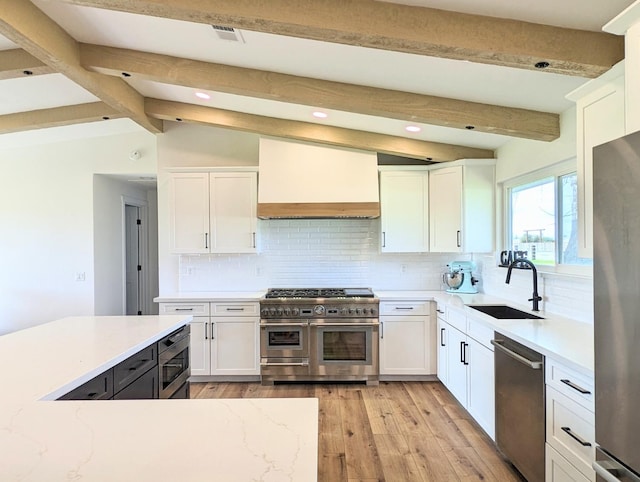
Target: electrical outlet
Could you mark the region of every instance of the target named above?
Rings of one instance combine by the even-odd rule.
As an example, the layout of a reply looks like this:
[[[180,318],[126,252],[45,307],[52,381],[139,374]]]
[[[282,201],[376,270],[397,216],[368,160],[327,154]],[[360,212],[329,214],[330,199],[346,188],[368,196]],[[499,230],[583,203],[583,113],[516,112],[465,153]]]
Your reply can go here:
[[[82,282],[86,281],[86,276],[85,272],[77,272],[75,275],[75,281],[78,282]]]
[[[401,264],[401,273],[406,273],[408,268],[407,264]]]

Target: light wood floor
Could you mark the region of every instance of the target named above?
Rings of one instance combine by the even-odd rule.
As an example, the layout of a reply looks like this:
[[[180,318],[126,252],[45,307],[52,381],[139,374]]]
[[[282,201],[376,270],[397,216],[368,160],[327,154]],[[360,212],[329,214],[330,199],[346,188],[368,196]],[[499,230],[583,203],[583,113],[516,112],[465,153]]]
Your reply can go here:
[[[318,384],[262,386],[258,383],[191,383],[191,398],[261,398],[284,397],[317,397],[319,401],[319,429],[318,480],[322,482],[360,481],[437,482],[460,481],[519,482],[523,480],[497,452],[493,443],[440,382],[382,382],[377,387],[358,384]]]

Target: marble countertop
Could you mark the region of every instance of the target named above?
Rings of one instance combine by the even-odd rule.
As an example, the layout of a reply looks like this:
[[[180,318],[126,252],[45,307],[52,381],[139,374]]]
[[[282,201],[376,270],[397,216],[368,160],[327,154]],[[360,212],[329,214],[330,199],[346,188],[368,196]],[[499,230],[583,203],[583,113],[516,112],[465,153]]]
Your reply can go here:
[[[231,292],[182,292],[163,295],[154,298],[154,301],[159,303],[192,302],[218,302],[241,301],[259,301],[267,291],[249,291],[245,292],[241,291]]]
[[[383,290],[374,292],[381,301],[391,301],[432,300],[445,307],[462,310],[468,315],[498,332],[530,347],[546,356],[551,357],[589,376],[593,376],[594,366],[594,348],[593,325],[577,321],[542,311],[534,314],[545,318],[541,320],[518,319],[500,320],[466,306],[473,304],[505,304],[533,314],[529,306],[525,306],[496,297],[480,294],[452,294],[445,291],[402,291]]]
[[[183,481],[221,480],[316,481],[317,474],[318,399],[174,400],[54,401],[57,397],[76,387],[191,320],[190,316],[163,315],[127,317],[75,317],[63,319],[0,337],[0,360],[2,364],[0,409],[0,481],[84,480],[91,481],[133,480],[138,481],[178,480]]]

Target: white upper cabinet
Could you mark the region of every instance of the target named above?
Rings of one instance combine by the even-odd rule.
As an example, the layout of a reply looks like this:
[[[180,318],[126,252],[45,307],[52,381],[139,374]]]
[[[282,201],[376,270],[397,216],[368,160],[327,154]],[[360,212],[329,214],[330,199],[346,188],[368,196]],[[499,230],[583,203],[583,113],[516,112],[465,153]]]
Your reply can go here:
[[[249,253],[256,252],[256,238],[257,172],[211,172],[209,173],[172,173],[170,181],[170,222],[171,252],[179,254],[214,253]]]
[[[381,223],[381,252],[385,253],[410,252],[425,252],[429,250],[429,234],[428,217],[429,195],[429,171],[405,170],[398,171],[381,171],[380,176]]]
[[[495,172],[493,163],[487,164],[482,161],[469,161],[478,165],[464,165],[432,170],[429,174],[429,228],[431,252],[491,252],[494,248],[494,204]]]
[[[171,175],[170,182],[170,232],[171,252],[176,253],[209,253],[209,173],[176,173]]]
[[[624,64],[619,64],[601,77],[590,82],[568,95],[567,98],[576,102],[577,137],[578,218],[578,255],[582,257],[591,258],[593,254],[593,190],[592,186],[593,170],[593,147],[625,135],[625,113]]]

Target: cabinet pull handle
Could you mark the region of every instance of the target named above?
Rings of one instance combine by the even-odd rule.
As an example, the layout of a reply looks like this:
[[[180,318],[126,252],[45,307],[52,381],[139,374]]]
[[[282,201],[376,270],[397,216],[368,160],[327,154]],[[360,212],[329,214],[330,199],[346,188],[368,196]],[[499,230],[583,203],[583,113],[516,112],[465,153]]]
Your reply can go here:
[[[464,364],[464,348],[465,342],[460,342],[460,362]]]
[[[193,311],[193,308],[175,308],[174,311]]]
[[[204,325],[204,339],[207,340],[208,338],[208,322],[205,322]]]
[[[467,359],[467,349],[469,345],[469,344],[465,342],[464,345],[463,351],[464,355],[464,365],[469,365],[469,363]]]
[[[579,393],[587,395],[592,393],[588,390],[583,388],[572,382],[568,379],[561,379],[560,381],[568,386],[573,389],[579,392]]]
[[[243,311],[246,309],[244,308],[231,308],[227,307],[226,310],[227,311]]]
[[[141,368],[147,363],[151,360],[145,359],[141,359],[139,363],[135,366],[129,367],[128,371],[135,371]]]
[[[380,321],[380,329],[381,339],[385,338],[384,337],[384,322],[382,321]]]
[[[255,248],[256,248],[256,234],[254,231],[252,234],[252,244],[253,242],[252,247]]]
[[[395,307],[395,310],[412,310],[415,308],[411,307]]]
[[[445,312],[438,309],[436,309],[437,313],[444,314]]]
[[[211,340],[214,340],[215,339],[213,330],[215,323],[213,322],[211,322]]]
[[[383,248],[386,247],[386,234],[383,230],[382,235],[383,239],[382,246]]]
[[[208,249],[209,248],[208,243],[208,233],[205,233],[205,249]]]
[[[462,231],[458,230],[456,235],[457,239],[457,247],[461,247],[461,232]]]
[[[445,328],[441,328],[440,331],[440,344],[442,347],[446,346],[444,342],[444,338],[443,338],[445,330]]]
[[[561,427],[561,430],[568,434],[569,436],[585,447],[590,447],[592,444],[586,441],[577,435],[573,433],[570,427]]]

